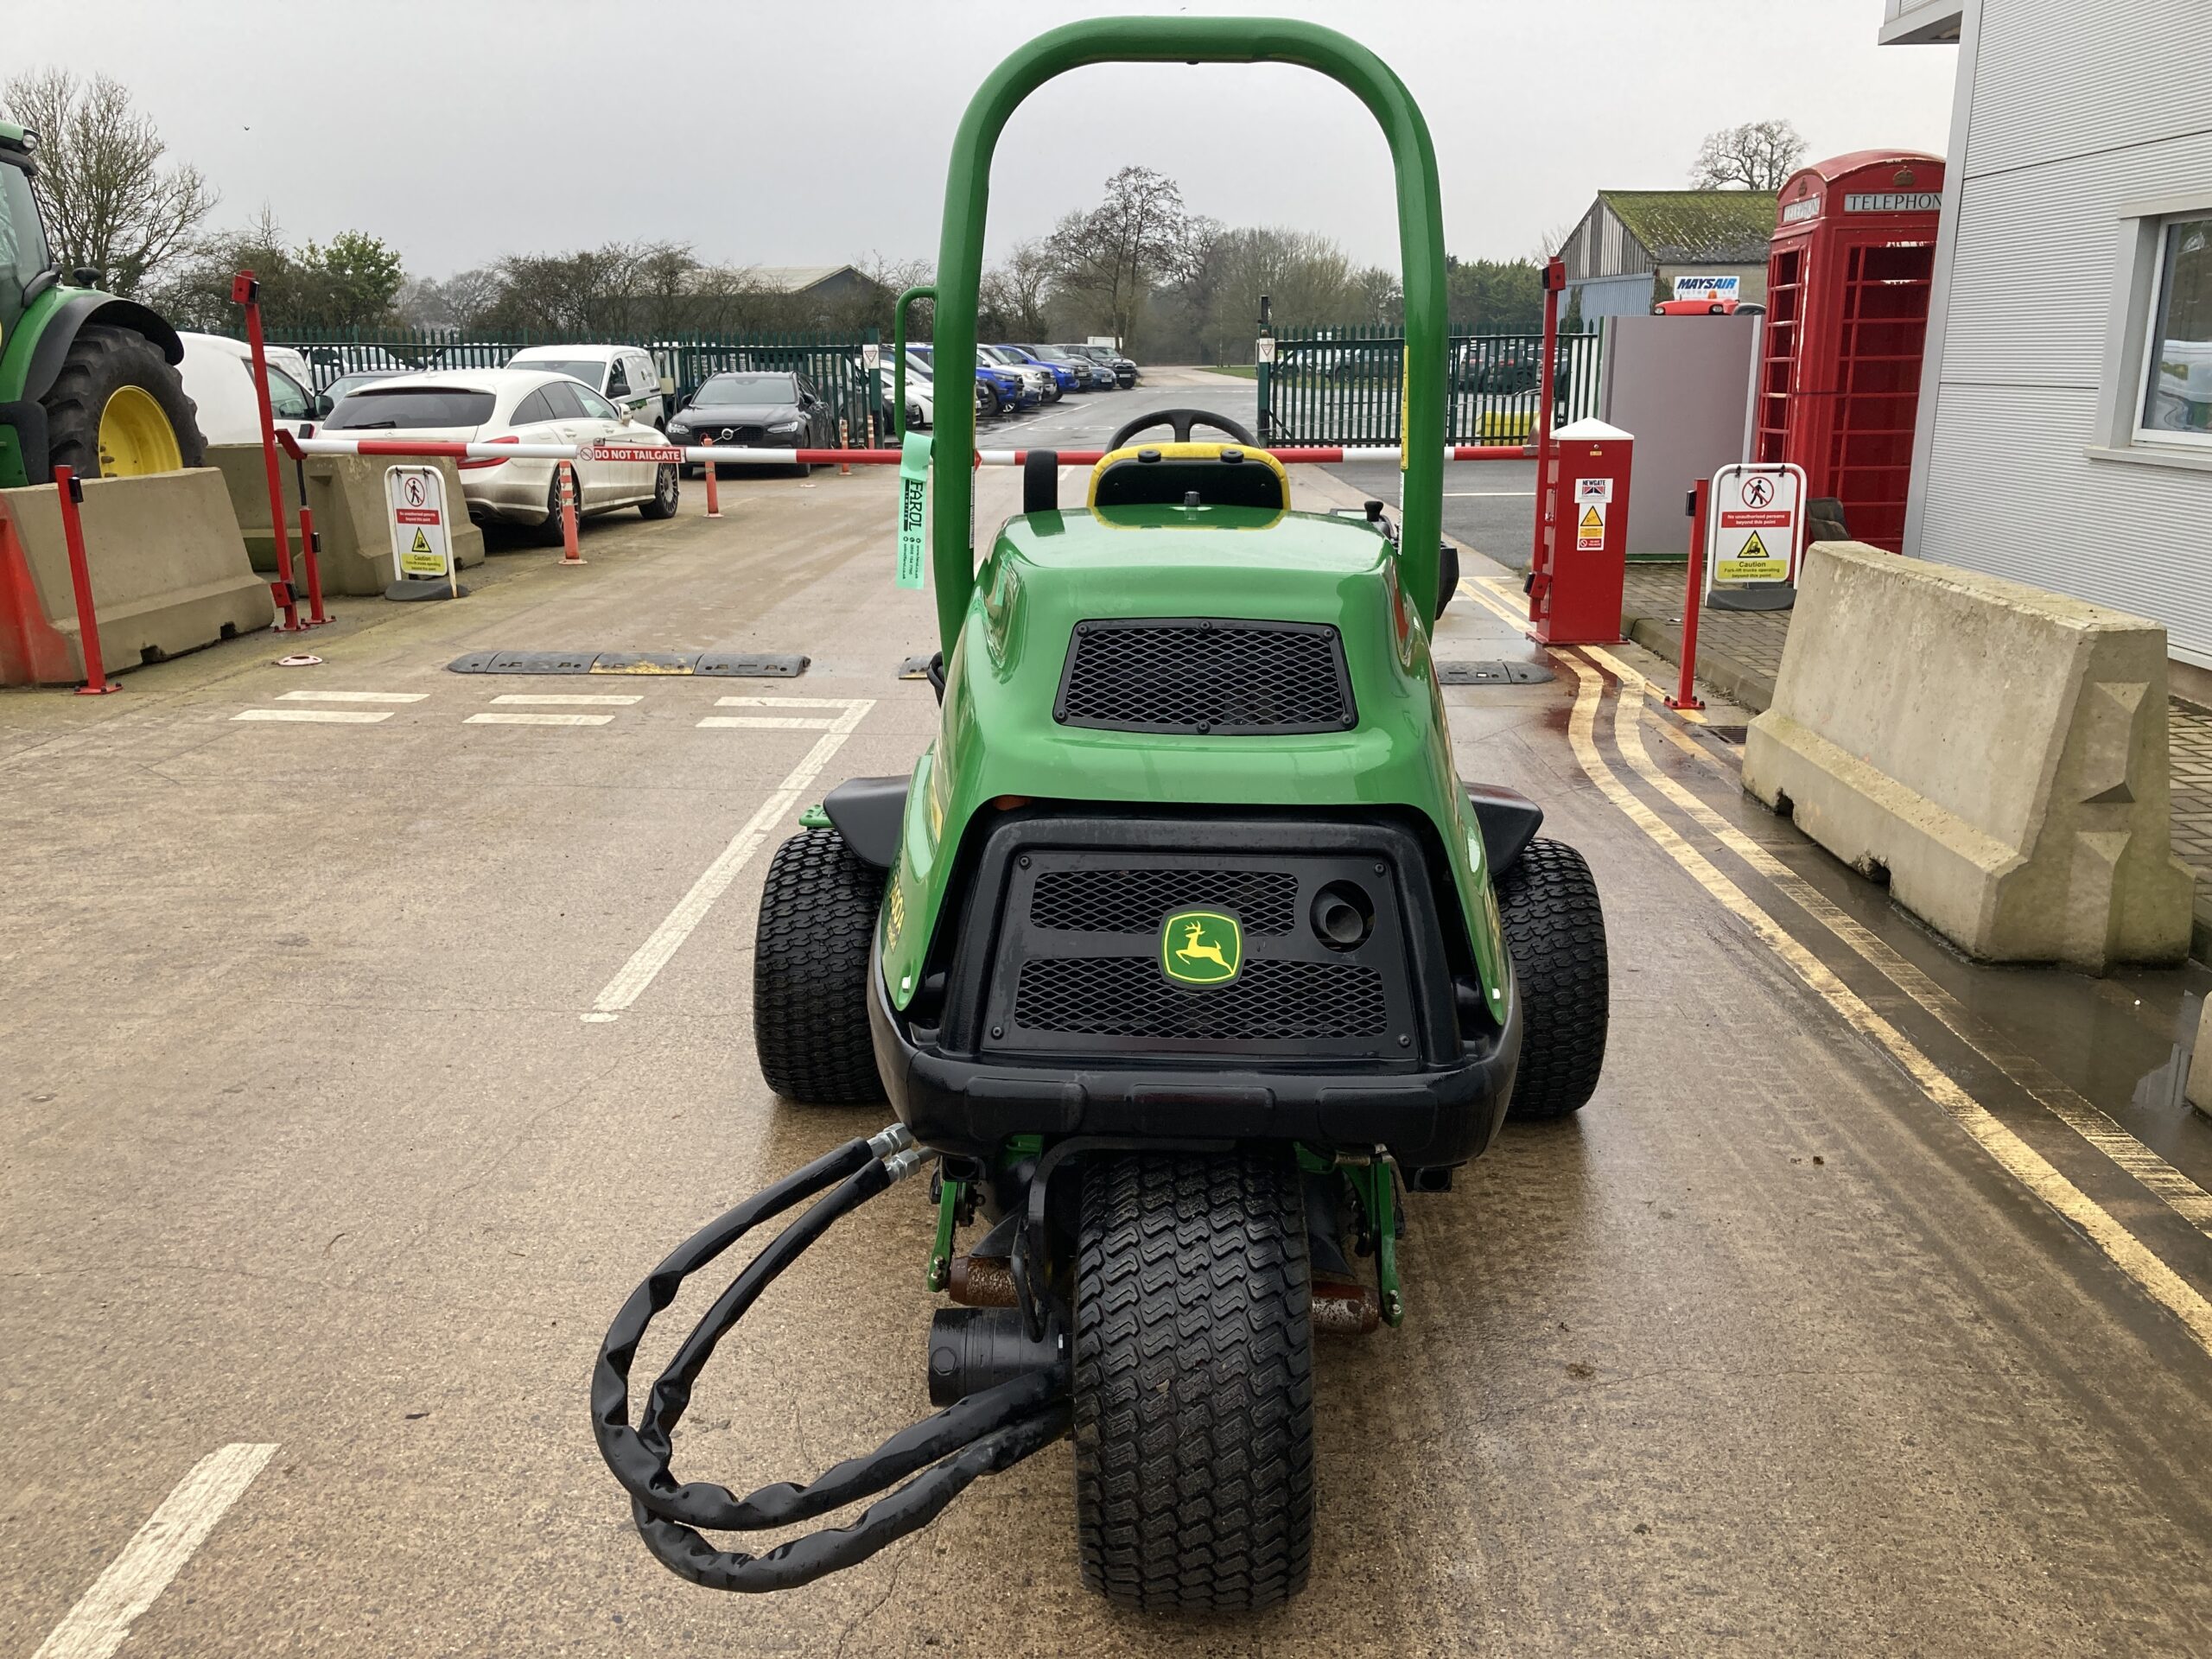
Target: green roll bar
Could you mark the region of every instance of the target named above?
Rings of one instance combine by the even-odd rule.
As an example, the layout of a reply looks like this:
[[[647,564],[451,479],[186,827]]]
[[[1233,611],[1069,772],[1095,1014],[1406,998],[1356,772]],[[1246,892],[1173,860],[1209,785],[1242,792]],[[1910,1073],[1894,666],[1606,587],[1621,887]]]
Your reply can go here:
[[[1446,353],[1445,260],[1440,194],[1432,140],[1420,110],[1404,84],[1376,54],[1340,33],[1315,24],[1283,19],[1130,16],[1089,20],[1048,31],[1010,55],[987,79],[967,106],[950,153],[938,270],[934,349],[940,365],[973,362],[991,162],[1003,126],[1027,97],[1062,72],[1099,62],[1286,62],[1327,74],[1354,93],[1376,118],[1391,149],[1399,216],[1407,352],[1402,378],[1403,466],[1400,579],[1427,627],[1433,624],[1441,521]],[[949,657],[957,642],[975,583],[972,454],[976,439],[973,400],[939,396],[935,410],[933,532],[935,582],[942,647]]]
[[[907,369],[907,314],[910,305],[923,299],[934,302],[937,291],[934,285],[925,284],[909,287],[898,296],[894,310],[894,441],[903,443],[906,429],[907,404],[905,396]],[[973,398],[971,394],[969,404],[972,427]]]

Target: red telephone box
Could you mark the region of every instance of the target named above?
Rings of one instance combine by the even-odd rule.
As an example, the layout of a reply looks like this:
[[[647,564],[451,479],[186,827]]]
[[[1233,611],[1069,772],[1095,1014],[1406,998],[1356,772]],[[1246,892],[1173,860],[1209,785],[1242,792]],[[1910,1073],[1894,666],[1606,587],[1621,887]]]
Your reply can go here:
[[[1782,188],[1770,253],[1765,330],[1761,347],[1755,460],[1794,462],[1805,471],[1808,497],[1838,499],[1854,538],[1900,551],[1944,170],[1942,158],[1917,152],[1873,150],[1851,153],[1801,168]]]

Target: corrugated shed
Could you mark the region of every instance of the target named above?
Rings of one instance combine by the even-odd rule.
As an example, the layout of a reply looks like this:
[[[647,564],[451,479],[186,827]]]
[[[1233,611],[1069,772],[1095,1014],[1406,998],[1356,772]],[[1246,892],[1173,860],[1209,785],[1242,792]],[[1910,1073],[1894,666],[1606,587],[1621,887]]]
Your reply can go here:
[[[1611,209],[1637,243],[1660,264],[1738,264],[1765,261],[1776,222],[1777,197],[1774,192],[1726,191],[1607,191],[1600,192],[1599,201]]]

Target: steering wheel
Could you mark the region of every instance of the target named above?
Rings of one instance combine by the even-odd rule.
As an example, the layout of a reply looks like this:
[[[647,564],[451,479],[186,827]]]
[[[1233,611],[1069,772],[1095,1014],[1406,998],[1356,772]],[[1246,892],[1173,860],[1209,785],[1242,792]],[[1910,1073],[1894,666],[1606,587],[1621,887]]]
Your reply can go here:
[[[1135,435],[1163,424],[1170,428],[1176,442],[1190,442],[1192,428],[1202,424],[1225,434],[1240,445],[1258,448],[1255,439],[1242,424],[1224,416],[1197,409],[1173,408],[1139,416],[1120,427],[1107,447],[1110,451],[1126,447]]]

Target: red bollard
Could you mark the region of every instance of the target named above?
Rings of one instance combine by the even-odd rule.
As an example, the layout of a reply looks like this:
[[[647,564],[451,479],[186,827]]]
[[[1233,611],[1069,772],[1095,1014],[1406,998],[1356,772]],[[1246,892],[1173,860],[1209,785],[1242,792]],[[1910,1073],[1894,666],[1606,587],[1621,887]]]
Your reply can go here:
[[[1692,525],[1688,570],[1688,587],[1683,622],[1678,693],[1664,699],[1667,707],[1681,711],[1704,710],[1707,704],[1694,695],[1694,682],[1698,629],[1701,606],[1710,480],[1701,479],[1697,481],[1689,500]]]
[[[301,500],[299,534],[308,590],[309,604],[308,626],[324,625],[330,620],[324,609],[319,572],[319,543],[315,531],[304,472],[304,457],[295,458],[296,480]]]
[[[564,566],[581,566],[585,563],[580,554],[575,496],[575,474],[573,462],[559,461],[556,464],[559,469],[561,482],[561,505],[563,556],[561,563]]]
[[[71,467],[59,464],[53,468],[79,620],[80,642],[86,674],[86,683],[76,689],[76,695],[100,695],[121,690],[105,677],[99,637],[97,618],[79,509],[82,498],[82,486]]]
[[[718,466],[710,459],[702,466],[707,504],[705,517],[715,519],[721,517],[718,497]],[[713,441],[711,436],[702,435],[699,440],[700,446],[711,446]]]
[[[315,625],[300,620],[295,591],[287,523],[283,509],[273,414],[269,393],[264,338],[258,303],[258,283],[252,270],[241,270],[234,276],[232,301],[245,308],[249,346],[261,429],[278,576],[271,587],[285,615],[275,626],[278,632],[296,632]]]

